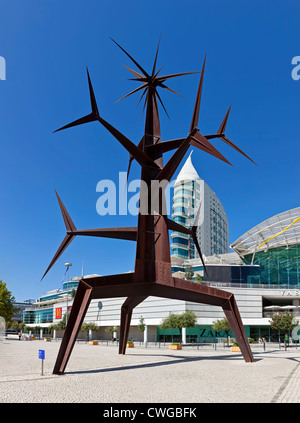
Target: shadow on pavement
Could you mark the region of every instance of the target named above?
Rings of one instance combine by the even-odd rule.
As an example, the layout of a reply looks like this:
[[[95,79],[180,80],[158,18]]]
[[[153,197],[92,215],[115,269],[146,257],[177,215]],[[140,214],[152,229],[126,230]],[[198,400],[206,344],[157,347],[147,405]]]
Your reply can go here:
[[[71,371],[63,373],[66,375],[79,374],[98,373],[102,373],[118,371],[138,369],[156,367],[160,367],[190,362],[194,362],[206,360],[231,360],[238,361],[243,360],[243,356],[219,356],[197,357],[192,357],[180,356],[175,358],[171,355],[159,355],[159,356],[172,358],[174,360],[163,361],[152,363],[146,363],[127,365],[118,366],[106,368],[91,370],[87,370]],[[134,355],[154,357],[158,357],[158,355],[130,354],[125,355]],[[255,360],[255,363],[263,359],[261,358]],[[253,362],[248,364],[254,364]]]

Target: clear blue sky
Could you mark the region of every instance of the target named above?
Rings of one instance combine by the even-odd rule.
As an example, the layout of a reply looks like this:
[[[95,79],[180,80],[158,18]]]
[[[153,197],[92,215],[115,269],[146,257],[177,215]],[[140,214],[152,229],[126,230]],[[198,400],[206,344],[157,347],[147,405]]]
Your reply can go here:
[[[133,67],[128,58],[108,38],[113,38],[132,54],[146,69],[151,70],[158,40],[161,36],[158,66],[163,66],[162,74],[201,70],[205,51],[207,56],[199,126],[204,134],[216,132],[230,103],[232,107],[226,134],[257,162],[256,166],[221,142],[216,140],[215,145],[233,163],[232,167],[198,151],[193,152],[193,162],[199,174],[217,194],[223,204],[229,219],[231,243],[250,228],[272,215],[299,206],[299,152],[300,82],[291,79],[292,57],[300,55],[299,34],[299,5],[298,1],[189,1],[167,0],[102,2],[94,0],[80,1],[64,1],[16,0],[2,5],[0,20],[0,55],[5,58],[7,66],[7,81],[0,81],[0,137],[1,141],[0,228],[0,276],[18,301],[37,297],[49,290],[60,286],[65,271],[64,262],[74,263],[69,276],[80,275],[83,260],[85,274],[110,274],[134,270],[135,242],[87,238],[76,238],[41,283],[41,277],[66,233],[54,191],[58,191],[77,227],[81,229],[99,227],[136,225],[136,218],[131,216],[99,216],[96,211],[97,182],[102,179],[117,180],[119,172],[127,170],[128,154],[104,128],[95,123],[52,134],[55,129],[89,112],[90,108],[85,66],[89,67],[101,115],[137,144],[143,132],[142,108],[136,106],[140,96],[133,96],[119,103],[114,102],[137,86],[127,79],[131,76],[122,64]],[[161,93],[171,119],[161,113],[162,138],[166,140],[185,136],[188,132],[199,76],[192,76],[170,80],[169,86],[181,94],[184,99],[165,91]],[[130,179],[139,178],[139,167],[135,162]]]

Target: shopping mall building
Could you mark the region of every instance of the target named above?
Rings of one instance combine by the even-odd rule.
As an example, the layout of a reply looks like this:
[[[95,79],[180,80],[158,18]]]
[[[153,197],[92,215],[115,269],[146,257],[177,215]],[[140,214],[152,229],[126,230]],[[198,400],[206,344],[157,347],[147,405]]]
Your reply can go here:
[[[246,332],[248,337],[256,340],[263,336],[269,341],[277,341],[282,334],[270,328],[270,317],[275,313],[293,312],[296,317],[300,314],[300,207],[273,216],[249,230],[231,245],[232,253],[204,255],[207,270],[207,274],[203,274],[203,267],[199,258],[188,258],[182,255],[182,251],[174,247],[172,257],[172,273],[177,277],[185,277],[187,268],[194,271],[193,280],[197,283],[202,283],[232,292],[235,296]],[[213,306],[183,301],[149,297],[145,301],[135,308],[133,312],[129,337],[140,341],[178,341],[179,330],[162,330],[160,326],[163,320],[171,312],[180,314],[188,310],[193,311],[197,316],[197,325],[193,328],[188,328],[182,332],[183,342],[199,342],[224,337],[225,333],[217,333],[212,329],[213,321],[224,318],[223,309]],[[81,277],[76,277],[64,283],[62,289],[56,289],[45,294],[23,312],[23,320],[29,326],[39,326],[45,328],[60,321],[72,305],[74,292]],[[112,336],[106,332],[104,328],[120,326],[120,310],[125,298],[107,298],[100,300],[92,300],[85,318],[85,322],[94,322],[99,328],[98,333],[93,335],[99,339],[107,339]],[[227,221],[218,201],[207,201],[210,210],[207,214],[210,218],[215,216],[215,212],[222,213],[222,220],[218,221],[220,225]],[[213,225],[206,225],[206,232],[199,232],[203,244],[203,234],[211,239],[213,249],[215,244]],[[220,245],[224,244],[227,234],[220,226]],[[144,332],[139,331],[138,327],[141,316],[147,326]],[[196,173],[185,170],[185,174],[190,178],[187,182],[195,181]],[[172,237],[174,244],[182,243],[178,233]],[[172,213],[178,219],[178,201],[173,203],[177,210]],[[194,189],[195,197],[202,189]],[[178,189],[173,198],[178,199]]]
[[[233,253],[205,257],[208,276],[203,275],[203,268],[199,259],[183,259],[176,257],[172,258],[173,272],[176,276],[184,277],[186,267],[192,266],[195,275],[200,274],[202,278],[202,283],[232,292],[235,296],[246,332],[248,337],[256,339],[263,336],[268,340],[278,340],[279,332],[271,330],[269,319],[274,312],[278,313],[291,312],[298,316],[300,309],[300,207],[276,215],[252,228],[231,245]],[[158,341],[172,341],[178,338],[176,330],[160,330],[162,319],[168,316],[170,312],[179,313],[190,310],[197,314],[197,326],[183,331],[184,341],[193,342],[225,336],[221,333],[217,334],[211,328],[213,321],[224,318],[223,309],[213,306],[182,301],[150,297],[134,309],[130,337],[139,340]],[[46,328],[54,323],[58,323],[72,304],[72,291],[76,288],[81,277],[63,283],[63,288],[48,292],[23,312],[23,319],[26,324]],[[101,300],[92,300],[84,322],[92,322],[99,326],[99,337],[106,340],[109,336],[104,329],[109,326],[120,326],[120,310],[125,298],[110,298]],[[141,315],[147,327],[144,333],[139,332],[138,326]]]

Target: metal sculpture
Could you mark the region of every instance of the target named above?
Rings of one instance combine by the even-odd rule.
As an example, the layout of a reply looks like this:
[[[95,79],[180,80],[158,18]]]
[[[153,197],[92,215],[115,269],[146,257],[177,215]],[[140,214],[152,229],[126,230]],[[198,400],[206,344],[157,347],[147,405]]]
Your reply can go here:
[[[64,371],[91,300],[112,297],[127,297],[121,308],[119,354],[125,354],[128,335],[133,309],[149,296],[154,296],[213,305],[222,307],[246,362],[254,361],[235,299],[232,293],[178,278],[172,276],[168,230],[180,231],[192,237],[206,272],[206,270],[196,235],[197,215],[192,228],[187,228],[167,218],[165,203],[165,192],[154,182],[170,181],[189,147],[191,145],[229,164],[228,160],[211,144],[210,139],[217,138],[222,140],[251,160],[248,156],[224,135],[230,109],[227,112],[216,134],[202,135],[198,128],[199,112],[205,66],[205,58],[200,78],[190,129],[187,137],[162,142],[161,137],[158,100],[167,113],[157,89],[162,88],[178,94],[164,84],[169,79],[198,72],[181,73],[159,76],[160,70],[156,71],[159,43],[156,52],[152,73],[148,74],[135,59],[116,42],[112,40],[129,58],[137,66],[139,72],[125,66],[134,76],[133,80],[143,84],[122,98],[142,90],[140,101],[145,98],[144,106],[146,110],[144,135],[138,145],[135,144],[100,116],[88,70],[87,74],[91,105],[91,113],[57,130],[61,130],[89,122],[98,121],[113,135],[130,154],[128,173],[133,159],[141,165],[141,180],[147,183],[147,192],[140,192],[140,208],[149,213],[139,213],[137,227],[77,230],[67,211],[58,195],[57,196],[67,231],[66,235],[43,277],[49,270],[75,236],[94,236],[136,241],[136,255],[134,272],[100,277],[85,277],[80,280],[53,372],[61,375]],[[163,166],[163,152],[176,150],[167,163]],[[155,214],[151,208],[151,197],[158,199]]]

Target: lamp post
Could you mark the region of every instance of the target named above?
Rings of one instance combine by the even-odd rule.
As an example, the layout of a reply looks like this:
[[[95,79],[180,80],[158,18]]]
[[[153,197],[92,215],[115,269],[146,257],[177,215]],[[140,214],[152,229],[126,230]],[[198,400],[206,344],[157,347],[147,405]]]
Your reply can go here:
[[[66,296],[67,300],[67,304],[66,319],[66,324],[67,326],[68,316],[68,290],[69,274],[69,269],[72,265],[72,263],[65,263],[65,265],[67,268],[67,298]]]

